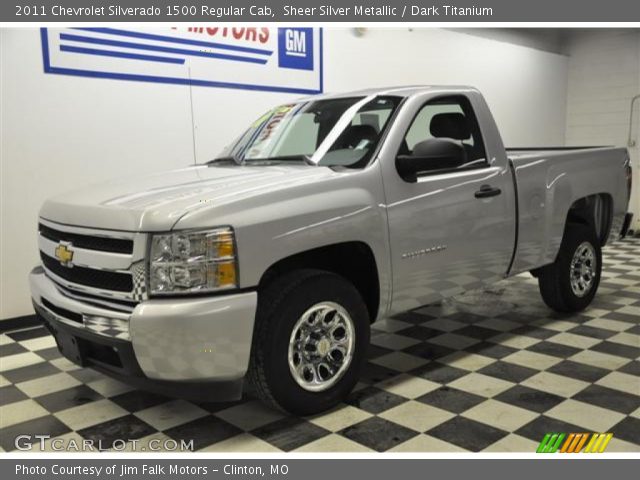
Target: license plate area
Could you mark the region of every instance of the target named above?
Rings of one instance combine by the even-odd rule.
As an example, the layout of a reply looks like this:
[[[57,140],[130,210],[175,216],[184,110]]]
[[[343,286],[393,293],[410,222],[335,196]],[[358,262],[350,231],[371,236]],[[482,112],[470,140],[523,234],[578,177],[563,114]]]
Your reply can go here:
[[[78,339],[75,337],[59,330],[54,333],[54,335],[59,350],[63,356],[72,362],[81,366],[85,365],[84,357],[81,346]]]

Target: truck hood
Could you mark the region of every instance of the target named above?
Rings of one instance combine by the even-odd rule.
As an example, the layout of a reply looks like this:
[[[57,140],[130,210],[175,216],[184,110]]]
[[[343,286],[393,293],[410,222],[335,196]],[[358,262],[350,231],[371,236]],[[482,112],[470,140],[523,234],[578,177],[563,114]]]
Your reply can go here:
[[[282,165],[263,166],[196,166],[139,177],[130,177],[90,186],[46,200],[39,215],[46,220],[77,226],[128,231],[164,231],[172,229],[183,215],[202,209],[221,208],[225,205],[243,201],[286,189],[326,180],[341,174],[326,167],[317,167],[300,164]]]

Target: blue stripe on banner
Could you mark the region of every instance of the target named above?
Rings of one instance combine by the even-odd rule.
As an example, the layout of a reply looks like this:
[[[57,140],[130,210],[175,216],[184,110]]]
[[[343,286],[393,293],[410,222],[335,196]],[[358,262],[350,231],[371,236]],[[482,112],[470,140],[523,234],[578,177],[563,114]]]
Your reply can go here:
[[[44,70],[47,74],[50,70],[50,59],[49,50],[48,33],[46,28],[40,28],[40,34],[42,47],[43,57],[43,64]]]
[[[240,52],[257,54],[270,56],[273,52],[270,50],[223,44],[215,42],[210,42],[188,39],[171,37],[162,35],[138,32],[133,32],[119,29],[107,28],[76,28],[76,30],[81,30],[116,35],[142,39],[154,40],[187,45],[202,46]]]
[[[152,45],[118,41],[63,33],[60,33],[60,40],[74,41],[102,45],[144,50],[195,56],[251,63],[263,64],[267,63],[267,59],[247,57],[233,55],[213,53],[193,50],[181,49]]]
[[[46,69],[47,73],[76,76],[136,81],[184,85],[238,89],[256,91],[263,91],[298,94],[317,94],[322,92],[313,89],[255,85],[217,81],[195,80],[190,80],[186,78],[162,77],[134,74],[126,74],[107,72],[74,69],[50,66]]]
[[[94,49],[88,48],[65,45],[60,45],[60,50],[66,52],[102,56],[122,58],[147,61],[176,64],[184,64],[186,60],[181,58],[163,57],[115,51]]]

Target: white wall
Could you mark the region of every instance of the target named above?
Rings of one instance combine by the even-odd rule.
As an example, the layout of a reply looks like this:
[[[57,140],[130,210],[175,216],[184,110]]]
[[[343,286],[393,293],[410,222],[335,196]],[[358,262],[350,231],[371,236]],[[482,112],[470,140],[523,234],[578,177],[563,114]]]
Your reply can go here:
[[[0,319],[31,313],[27,282],[28,270],[38,262],[35,232],[39,205],[48,197],[80,185],[109,178],[177,167],[193,162],[191,122],[187,87],[43,74],[38,30],[32,29],[1,30],[1,97],[1,234]],[[326,29],[325,34],[325,90],[336,91],[374,86],[412,84],[472,84],[484,92],[494,112],[507,144],[516,146],[560,144],[564,141],[567,57],[451,31],[432,29],[370,29],[359,39],[348,29]],[[246,125],[274,104],[290,99],[290,95],[194,87],[197,160],[202,161],[211,158]]]
[[[627,146],[631,97],[640,93],[640,30],[603,30],[578,30],[570,34],[566,50],[569,56],[566,141],[566,145],[608,145]],[[636,220],[633,226],[636,230],[640,228],[640,110],[636,107],[634,130],[636,146],[630,149],[634,172],[633,182],[634,186],[631,205]]]
[[[566,54],[565,49],[565,38],[567,29],[557,28],[542,28],[538,27],[516,28],[501,27],[497,28],[475,28],[452,28],[448,30],[460,32],[513,44],[532,48],[544,51],[561,54]]]

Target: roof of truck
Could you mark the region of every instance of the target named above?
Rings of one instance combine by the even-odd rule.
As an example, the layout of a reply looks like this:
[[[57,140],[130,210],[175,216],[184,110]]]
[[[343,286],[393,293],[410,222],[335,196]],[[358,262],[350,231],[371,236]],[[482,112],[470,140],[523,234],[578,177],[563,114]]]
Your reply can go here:
[[[364,89],[352,91],[336,93],[327,93],[300,98],[299,101],[316,100],[322,99],[369,96],[374,95],[391,95],[405,97],[409,97],[414,95],[432,91],[442,91],[448,93],[454,93],[466,91],[477,91],[476,87],[466,86],[436,85],[409,85],[407,86],[394,86]]]

